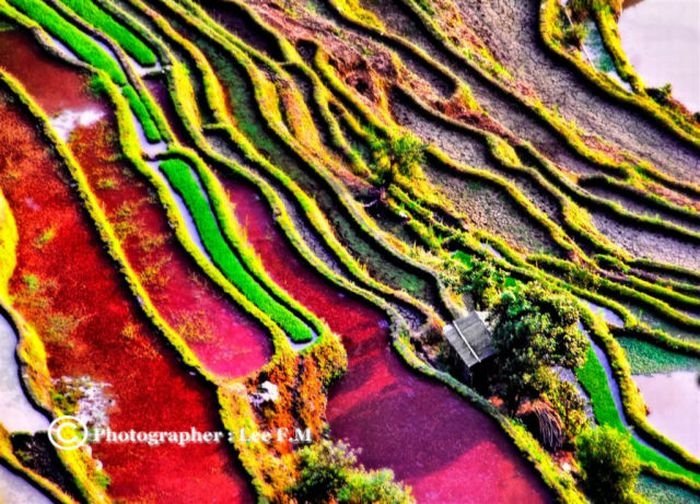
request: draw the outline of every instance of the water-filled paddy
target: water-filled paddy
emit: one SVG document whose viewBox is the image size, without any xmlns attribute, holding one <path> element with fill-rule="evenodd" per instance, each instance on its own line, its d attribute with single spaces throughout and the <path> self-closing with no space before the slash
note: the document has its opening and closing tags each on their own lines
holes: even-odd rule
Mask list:
<svg viewBox="0 0 700 504">
<path fill-rule="evenodd" d="M 623 47 L 632 63 L 648 86 L 659 87 L 671 82 L 673 88 L 673 96 L 684 104 L 692 111 L 700 111 L 700 3 L 695 0 L 640 0 L 625 2 L 625 6 L 619 21 L 619 29 Z"/>
<path fill-rule="evenodd" d="M 52 501 L 45 496 L 34 487 L 22 478 L 0 464 L 0 502 L 11 504 L 29 503 L 34 504 L 50 504 Z"/>
<path fill-rule="evenodd" d="M 397 477 L 411 485 L 419 502 L 463 502 L 467 495 L 476 502 L 545 502 L 549 496 L 533 469 L 523 460 L 494 421 L 444 386 L 419 375 L 404 364 L 390 346 L 388 321 L 382 313 L 334 288 L 305 264 L 288 244 L 272 220 L 270 211 L 251 189 L 229 182 L 226 186 L 237 215 L 271 277 L 303 304 L 327 321 L 331 328 L 342 337 L 349 359 L 348 373 L 330 391 L 327 413 L 333 436 L 348 439 L 352 446 L 362 449 L 360 460 L 369 468 L 392 468 Z"/>
<path fill-rule="evenodd" d="M 20 372 L 16 358 L 17 336 L 12 327 L 0 311 L 0 424 L 10 431 L 21 431 L 34 432 L 47 429 L 49 423 L 45 416 L 37 411 L 27 398 L 20 380 Z"/>
<path fill-rule="evenodd" d="M 677 372 L 634 376 L 633 378 L 641 393 L 649 410 L 648 421 L 660 432 L 679 444 L 696 457 L 700 457 L 700 433 L 698 429 L 697 420 L 700 415 L 700 375 L 693 371 L 675 371 Z"/>
</svg>

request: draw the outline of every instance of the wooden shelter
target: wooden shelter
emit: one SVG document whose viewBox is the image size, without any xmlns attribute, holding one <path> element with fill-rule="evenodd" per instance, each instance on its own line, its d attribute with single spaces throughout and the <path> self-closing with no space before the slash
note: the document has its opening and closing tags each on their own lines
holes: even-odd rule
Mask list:
<svg viewBox="0 0 700 504">
<path fill-rule="evenodd" d="M 444 327 L 443 332 L 446 339 L 467 367 L 469 369 L 496 354 L 490 329 L 487 322 L 488 312 L 483 312 L 471 311 L 467 315 L 448 324 Z"/>
</svg>

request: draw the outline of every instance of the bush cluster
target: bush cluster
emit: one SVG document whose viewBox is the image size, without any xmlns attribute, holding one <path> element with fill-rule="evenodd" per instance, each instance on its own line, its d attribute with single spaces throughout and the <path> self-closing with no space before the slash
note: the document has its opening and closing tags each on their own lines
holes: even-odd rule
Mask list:
<svg viewBox="0 0 700 504">
<path fill-rule="evenodd" d="M 622 433 L 612 427 L 604 426 L 584 431 L 577 439 L 576 450 L 576 457 L 581 467 L 584 486 L 587 494 L 594 503 L 616 504 L 645 502 L 635 491 L 636 481 L 640 472 L 641 466 L 628 435 Z"/>
<path fill-rule="evenodd" d="M 410 489 L 399 483 L 395 482 L 393 472 L 389 470 L 367 471 L 358 463 L 356 454 L 348 446 L 341 442 L 336 443 L 326 440 L 302 448 L 299 453 L 299 479 L 287 492 L 301 503 L 327 503 L 332 502 L 354 504 L 368 503 L 393 504 L 408 504 L 414 502 Z"/>
</svg>

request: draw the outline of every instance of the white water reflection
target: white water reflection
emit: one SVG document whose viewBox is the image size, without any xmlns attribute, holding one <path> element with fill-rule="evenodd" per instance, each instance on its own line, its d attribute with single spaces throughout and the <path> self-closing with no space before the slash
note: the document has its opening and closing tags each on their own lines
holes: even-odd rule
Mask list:
<svg viewBox="0 0 700 504">
<path fill-rule="evenodd" d="M 79 127 L 87 127 L 94 124 L 104 117 L 104 112 L 98 109 L 92 108 L 82 110 L 68 109 L 64 110 L 57 115 L 50 119 L 51 125 L 63 141 L 67 141 L 74 130 Z"/>
<path fill-rule="evenodd" d="M 51 501 L 30 484 L 22 478 L 13 473 L 0 464 L 0 502 L 4 504 L 50 504 Z"/>
<path fill-rule="evenodd" d="M 700 457 L 700 393 L 699 374 L 692 371 L 679 371 L 679 372 L 632 376 L 639 389 L 649 409 L 648 420 L 658 431 L 679 444 L 696 457 Z"/>
<path fill-rule="evenodd" d="M 45 38 L 50 41 L 57 53 L 65 60 L 70 63 L 77 64 L 81 64 L 82 62 L 78 56 L 66 45 L 58 39 L 47 34 L 46 33 Z"/>
<path fill-rule="evenodd" d="M 635 2 L 627 2 L 619 21 L 619 30 L 624 49 L 632 63 L 647 85 L 658 87 L 668 83 L 672 84 L 674 97 L 685 104 L 692 111 L 700 111 L 700 0 L 644 0 Z"/>
<path fill-rule="evenodd" d="M 134 69 L 137 75 L 141 77 L 147 77 L 153 75 L 159 75 L 162 71 L 162 67 L 158 61 L 155 65 L 145 67 L 141 65 L 133 58 L 129 57 L 129 63 Z"/>
<path fill-rule="evenodd" d="M 593 313 L 597 315 L 602 316 L 607 323 L 612 326 L 617 327 L 624 327 L 624 322 L 622 318 L 616 313 L 610 309 L 599 305 L 585 299 L 579 298 L 580 300 L 584 302 Z"/>
<path fill-rule="evenodd" d="M 17 338 L 13 328 L 4 317 L 0 314 L 0 422 L 8 431 L 24 431 L 33 433 L 40 430 L 48 430 L 49 421 L 34 408 L 27 398 L 20 382 L 20 373 L 16 358 Z M 0 502 L 4 502 L 1 498 Z"/>
</svg>

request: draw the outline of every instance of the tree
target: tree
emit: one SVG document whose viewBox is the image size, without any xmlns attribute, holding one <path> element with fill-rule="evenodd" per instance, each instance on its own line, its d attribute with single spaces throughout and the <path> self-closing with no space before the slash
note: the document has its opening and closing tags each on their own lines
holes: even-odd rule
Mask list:
<svg viewBox="0 0 700 504">
<path fill-rule="evenodd" d="M 586 430 L 578 436 L 576 447 L 576 457 L 581 467 L 585 491 L 594 503 L 618 504 L 639 502 L 640 498 L 635 492 L 636 479 L 640 472 L 640 464 L 628 435 L 620 432 L 611 427 L 605 426 Z"/>
<path fill-rule="evenodd" d="M 301 502 L 314 502 L 315 496 L 331 496 L 336 494 L 346 483 L 350 471 L 357 462 L 356 455 L 343 443 L 334 444 L 326 439 L 318 443 L 302 448 L 299 453 L 300 460 L 299 464 L 300 474 L 298 481 L 291 493 Z"/>
<path fill-rule="evenodd" d="M 370 142 L 374 159 L 373 167 L 376 182 L 380 188 L 385 189 L 400 177 L 406 177 L 414 183 L 423 178 L 421 166 L 424 161 L 425 145 L 413 135 L 407 134 L 401 136 L 387 139 L 374 136 Z"/>
<path fill-rule="evenodd" d="M 410 491 L 402 485 L 398 484 L 394 481 L 394 475 L 392 471 L 387 469 L 376 471 L 356 471 L 351 474 L 346 486 L 339 491 L 337 499 L 339 503 L 356 504 L 374 503 L 397 504 L 409 504 L 414 502 Z"/>
<path fill-rule="evenodd" d="M 548 368 L 556 366 L 573 369 L 584 363 L 589 342 L 578 328 L 579 312 L 571 297 L 549 291 L 536 281 L 503 291 L 494 308 L 491 319 L 496 321 L 492 332 L 497 353 L 497 389 L 512 406 L 517 404 L 521 398 L 528 395 L 537 396 L 548 390 L 551 383 L 551 374 Z"/>
<path fill-rule="evenodd" d="M 487 309 L 497 302 L 504 282 L 504 276 L 502 271 L 493 266 L 491 262 L 485 261 L 478 261 L 468 274 L 468 280 L 465 286 L 467 291 L 472 295 L 476 309 Z"/>
<path fill-rule="evenodd" d="M 555 408 L 564 425 L 564 432 L 566 435 L 566 442 L 572 442 L 579 433 L 584 429 L 587 424 L 587 418 L 584 408 L 585 404 L 583 398 L 574 384 L 571 382 L 560 379 L 558 376 L 554 376 L 551 385 L 544 394 L 545 398 L 550 401 Z"/>
<path fill-rule="evenodd" d="M 343 442 L 334 443 L 328 440 L 306 446 L 299 451 L 299 477 L 296 484 L 288 492 L 300 503 L 323 503 L 332 502 L 352 504 L 374 503 L 389 504 L 410 504 L 414 502 L 409 489 L 394 481 L 394 473 L 388 470 L 374 471 L 367 471 L 358 463 L 356 454 Z"/>
</svg>

